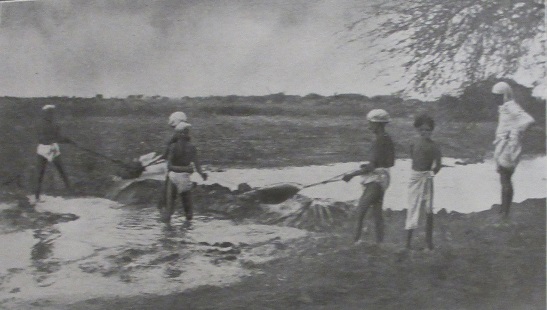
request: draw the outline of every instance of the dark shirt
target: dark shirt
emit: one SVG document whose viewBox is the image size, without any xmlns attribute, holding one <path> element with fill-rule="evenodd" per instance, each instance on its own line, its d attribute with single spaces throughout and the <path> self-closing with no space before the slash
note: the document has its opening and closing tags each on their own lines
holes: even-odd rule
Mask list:
<svg viewBox="0 0 547 310">
<path fill-rule="evenodd" d="M 171 137 L 166 144 L 167 145 L 164 152 L 160 158 L 161 159 L 167 159 L 168 157 L 171 144 L 176 142 L 177 140 L 178 139 L 176 134 L 175 134 L 171 136 Z"/>
<path fill-rule="evenodd" d="M 375 166 L 373 167 L 380 168 L 378 167 L 388 168 L 394 166 L 395 156 L 394 145 L 392 140 L 390 136 L 386 133 L 381 136 L 377 136 L 371 148 L 369 158 L 369 162 Z"/>
<path fill-rule="evenodd" d="M 410 153 L 412 161 L 412 169 L 415 171 L 428 171 L 433 170 L 436 172 L 440 169 L 441 165 L 441 159 L 442 155 L 439 147 L 433 140 L 429 139 L 420 139 L 415 140 L 411 147 L 411 151 Z"/>
<path fill-rule="evenodd" d="M 38 131 L 38 143 L 40 144 L 49 145 L 55 143 L 65 143 L 69 141 L 67 138 L 63 137 L 60 133 L 60 127 L 56 123 L 46 120 L 42 120 L 39 126 Z"/>
<path fill-rule="evenodd" d="M 194 162 L 197 154 L 197 150 L 195 146 L 188 141 L 184 139 L 178 139 L 177 141 L 170 144 L 169 147 L 169 155 L 170 165 L 175 166 L 189 166 L 193 162 Z"/>
</svg>

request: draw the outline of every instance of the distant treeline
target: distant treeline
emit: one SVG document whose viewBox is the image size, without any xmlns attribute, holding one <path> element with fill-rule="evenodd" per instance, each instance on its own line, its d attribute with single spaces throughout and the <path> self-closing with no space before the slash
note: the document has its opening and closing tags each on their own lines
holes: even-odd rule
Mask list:
<svg viewBox="0 0 547 310">
<path fill-rule="evenodd" d="M 245 116 L 258 115 L 268 116 L 283 115 L 305 116 L 322 115 L 365 115 L 372 108 L 382 108 L 387 110 L 395 117 L 408 117 L 420 113 L 428 112 L 444 120 L 467 121 L 495 121 L 497 116 L 497 105 L 490 91 L 495 81 L 486 81 L 468 87 L 460 97 L 444 96 L 435 102 L 424 102 L 417 100 L 406 100 L 394 95 L 368 97 L 360 94 L 339 94 L 331 96 L 324 96 L 312 93 L 305 96 L 289 95 L 282 93 L 260 96 L 239 96 L 235 95 L 223 96 L 167 98 L 160 96 L 131 95 L 125 98 L 105 98 L 100 94 L 90 98 L 66 97 L 27 98 L 7 97 L 0 97 L 0 111 L 4 117 L 26 117 L 36 115 L 44 104 L 56 104 L 59 108 L 59 113 L 66 117 L 115 116 L 148 115 L 166 115 L 177 110 L 182 110 L 192 114 L 207 115 Z M 532 97 L 529 89 L 508 81 L 514 86 L 516 100 L 540 122 L 545 122 L 545 101 Z"/>
</svg>

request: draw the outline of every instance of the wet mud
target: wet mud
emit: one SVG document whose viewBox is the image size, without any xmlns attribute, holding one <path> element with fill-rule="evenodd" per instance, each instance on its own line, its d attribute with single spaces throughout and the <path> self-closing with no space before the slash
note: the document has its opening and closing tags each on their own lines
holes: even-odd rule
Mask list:
<svg viewBox="0 0 547 310">
<path fill-rule="evenodd" d="M 234 294 L 253 298 L 252 289 L 264 281 L 276 295 L 290 298 L 261 295 L 268 300 L 257 299 L 257 304 L 276 309 L 326 305 L 342 296 L 351 297 L 343 300 L 351 308 L 353 302 L 362 306 L 404 306 L 393 302 L 401 288 L 414 277 L 429 283 L 453 283 L 447 290 L 464 299 L 472 295 L 476 302 L 490 302 L 483 290 L 489 286 L 500 292 L 503 288 L 495 283 L 503 278 L 507 285 L 524 287 L 513 298 L 519 307 L 528 296 L 532 305 L 542 305 L 540 292 L 546 282 L 533 274 L 544 274 L 544 263 L 537 264 L 544 251 L 544 199 L 530 200 L 518 205 L 510 223 L 503 223 L 498 216 L 499 204 L 484 212 L 464 214 L 443 209 L 435 214 L 434 242 L 438 248 L 430 254 L 425 249 L 423 229 L 417 229 L 411 250 L 404 250 L 404 235 L 402 229 L 406 211 L 385 209 L 386 243 L 380 247 L 374 244 L 374 222 L 370 215 L 365 221 L 362 246 L 350 245 L 356 213 L 355 201 L 338 201 L 334 199 L 309 197 L 298 192 L 271 193 L 260 191 L 245 183 L 228 187 L 217 183 L 196 185 L 193 190 L 195 219 L 186 222 L 179 201 L 170 225 L 159 222 L 163 181 L 161 177 L 114 181 L 105 195 L 108 199 L 79 197 L 69 198 L 45 196 L 45 202 L 32 205 L 28 196 L 14 189 L 2 192 L 3 202 L 0 206 L 0 238 L 6 244 L 15 245 L 10 253 L 4 254 L 0 275 L 0 307 L 8 309 L 36 307 L 47 309 L 99 309 L 119 303 L 121 309 L 155 309 L 164 302 L 162 298 L 173 300 L 173 306 L 185 304 L 180 298 L 196 297 L 191 305 L 197 309 L 219 306 L 225 302 L 212 296 L 207 288 L 222 287 Z M 349 286 L 341 280 L 359 273 L 385 290 L 376 294 L 391 296 L 391 301 L 371 297 L 364 302 L 355 285 Z M 427 284 L 426 294 L 440 294 L 445 301 L 456 307 L 467 307 L 457 300 L 438 292 L 434 286 Z M 503 265 L 510 261 L 517 264 L 522 275 L 512 277 Z M 413 307 L 429 306 L 413 291 L 408 291 Z M 220 293 L 222 297 L 237 308 L 241 301 Z M 518 258 L 527 248 L 532 254 L 522 261 Z M 483 277 L 496 278 L 495 282 L 481 281 Z M 464 271 L 472 269 L 479 273 L 472 276 Z M 502 254 L 491 258 L 484 256 L 493 252 Z M 413 266 L 424 273 L 404 267 Z M 150 298 L 140 297 L 144 291 Z M 386 280 L 396 279 L 396 285 Z M 480 266 L 471 267 L 476 261 Z"/>
<path fill-rule="evenodd" d="M 306 237 L 309 232 L 302 229 L 264 224 L 279 213 L 268 211 L 271 216 L 256 217 L 268 209 L 262 205 L 249 202 L 239 203 L 238 192 L 218 185 L 197 186 L 194 190 L 196 215 L 192 222 L 185 221 L 181 213 L 177 211 L 170 224 L 159 223 L 158 196 L 162 191 L 163 182 L 155 180 L 141 180 L 130 184 L 118 183 L 118 189 L 112 189 L 118 202 L 95 198 L 66 198 L 45 196 L 45 201 L 34 205 L 28 204 L 28 197 L 13 194 L 13 199 L 0 210 L 3 231 L 0 236 L 5 243 L 16 247 L 16 254 L 3 256 L 4 263 L 0 273 L 0 292 L 6 297 L 0 298 L 0 307 L 10 309 L 26 308 L 30 305 L 44 307 L 87 299 L 94 296 L 132 296 L 141 291 L 162 295 L 206 285 L 223 286 L 234 283 L 247 276 L 260 272 L 260 265 L 268 261 L 285 257 L 294 250 L 294 241 Z"/>
</svg>

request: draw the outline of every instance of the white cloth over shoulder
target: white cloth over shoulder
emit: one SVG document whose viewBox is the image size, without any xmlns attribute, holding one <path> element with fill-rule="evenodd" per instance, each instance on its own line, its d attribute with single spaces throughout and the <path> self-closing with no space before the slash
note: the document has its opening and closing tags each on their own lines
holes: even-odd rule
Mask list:
<svg viewBox="0 0 547 310">
<path fill-rule="evenodd" d="M 193 188 L 193 183 L 190 178 L 190 173 L 183 172 L 181 173 L 170 171 L 168 175 L 169 180 L 175 185 L 179 194 L 182 193 L 189 191 Z"/>
<path fill-rule="evenodd" d="M 410 178 L 408 196 L 408 207 L 405 225 L 406 230 L 417 228 L 420 215 L 420 211 L 423 204 L 425 204 L 425 212 L 429 214 L 433 212 L 433 177 L 434 175 L 432 171 L 412 171 Z"/>
<path fill-rule="evenodd" d="M 374 169 L 372 172 L 362 175 L 362 179 L 361 183 L 364 187 L 365 186 L 370 183 L 379 183 L 384 191 L 386 191 L 389 186 L 390 182 L 390 172 L 389 168 L 386 168 L 381 167 Z"/>
<path fill-rule="evenodd" d="M 521 139 L 522 134 L 534 121 L 533 117 L 528 114 L 520 105 L 513 100 L 509 100 L 499 107 L 499 122 L 496 130 L 494 157 L 496 163 L 500 166 L 508 168 L 512 168 L 516 167 L 520 159 L 520 155 L 522 150 Z"/>
<path fill-rule="evenodd" d="M 45 158 L 50 162 L 51 162 L 57 157 L 61 154 L 59 146 L 56 142 L 52 144 L 47 145 L 41 144 L 39 144 L 37 148 L 37 154 Z"/>
</svg>

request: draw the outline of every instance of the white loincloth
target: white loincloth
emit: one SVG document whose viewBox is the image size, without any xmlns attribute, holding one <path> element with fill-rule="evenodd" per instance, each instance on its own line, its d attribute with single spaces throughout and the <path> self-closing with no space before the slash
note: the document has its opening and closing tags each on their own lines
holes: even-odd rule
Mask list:
<svg viewBox="0 0 547 310">
<path fill-rule="evenodd" d="M 183 172 L 181 173 L 170 171 L 168 175 L 169 180 L 175 185 L 179 194 L 182 193 L 189 191 L 193 188 L 193 183 L 190 178 L 190 173 Z"/>
<path fill-rule="evenodd" d="M 496 163 L 500 166 L 508 168 L 512 168 L 516 167 L 519 161 L 522 149 L 521 140 L 522 133 L 534 122 L 533 117 L 528 114 L 520 105 L 513 100 L 504 103 L 504 104 L 499 107 L 499 120 L 496 132 L 495 140 L 493 144 L 495 145 L 494 156 Z"/>
<path fill-rule="evenodd" d="M 45 158 L 50 162 L 51 162 L 57 157 L 61 154 L 59 146 L 56 142 L 52 144 L 48 145 L 39 144 L 37 148 L 37 154 Z"/>
<path fill-rule="evenodd" d="M 423 204 L 427 214 L 433 213 L 433 177 L 434 175 L 432 171 L 412 171 L 410 178 L 408 196 L 408 207 L 405 225 L 406 230 L 417 228 L 420 215 L 420 210 Z"/>
<path fill-rule="evenodd" d="M 494 154 L 494 158 L 497 164 L 498 165 L 507 168 L 513 168 L 517 166 L 519 162 L 522 150 L 522 146 L 519 136 L 512 136 L 508 136 L 497 137 L 494 143 L 495 147 Z"/>
<path fill-rule="evenodd" d="M 386 191 L 389 186 L 390 182 L 390 175 L 389 168 L 377 168 L 372 171 L 372 172 L 362 175 L 362 179 L 361 183 L 364 187 L 365 186 L 370 183 L 379 183 L 384 191 Z"/>
</svg>

